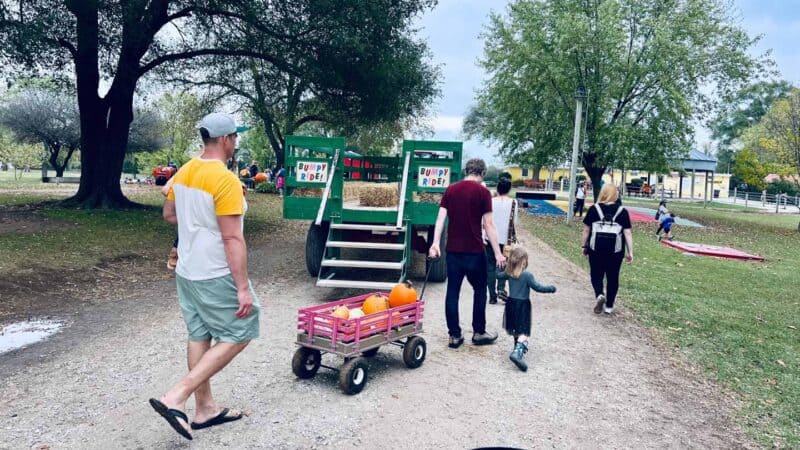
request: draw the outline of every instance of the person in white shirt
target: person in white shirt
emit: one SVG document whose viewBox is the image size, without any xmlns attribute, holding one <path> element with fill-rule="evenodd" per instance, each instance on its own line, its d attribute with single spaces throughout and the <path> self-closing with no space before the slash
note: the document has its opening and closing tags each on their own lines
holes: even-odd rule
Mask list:
<svg viewBox="0 0 800 450">
<path fill-rule="evenodd" d="M 579 183 L 576 193 L 575 201 L 574 210 L 575 215 L 579 216 L 583 216 L 585 200 L 587 187 L 587 183 L 585 182 L 580 184 Z"/>
<path fill-rule="evenodd" d="M 497 186 L 497 196 L 492 198 L 492 210 L 493 220 L 496 225 L 498 239 L 498 243 L 502 252 L 504 247 L 508 242 L 509 224 L 513 221 L 514 225 L 517 220 L 517 207 L 513 208 L 514 212 L 512 216 L 512 206 L 516 200 L 508 196 L 511 186 L 511 182 L 506 178 L 501 178 Z M 498 295 L 505 302 L 507 297 L 505 280 L 498 280 L 496 276 L 496 263 L 493 249 L 490 244 L 486 244 L 488 286 L 489 300 L 489 304 L 497 304 Z"/>
</svg>

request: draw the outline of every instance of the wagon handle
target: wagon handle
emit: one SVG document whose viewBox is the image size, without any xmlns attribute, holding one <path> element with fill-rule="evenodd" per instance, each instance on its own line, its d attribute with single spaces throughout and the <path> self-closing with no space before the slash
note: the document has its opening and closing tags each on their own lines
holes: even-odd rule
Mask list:
<svg viewBox="0 0 800 450">
<path fill-rule="evenodd" d="M 430 271 L 433 265 L 434 264 L 427 264 L 427 267 L 423 284 L 419 299 L 424 299 L 424 294 L 426 287 Z M 426 263 L 432 263 L 439 260 L 441 256 L 434 257 L 426 256 Z"/>
</svg>

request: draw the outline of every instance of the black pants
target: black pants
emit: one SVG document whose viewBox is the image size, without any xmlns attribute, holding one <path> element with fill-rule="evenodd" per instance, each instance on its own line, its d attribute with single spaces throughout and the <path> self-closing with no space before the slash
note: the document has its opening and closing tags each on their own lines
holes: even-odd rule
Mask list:
<svg viewBox="0 0 800 450">
<path fill-rule="evenodd" d="M 610 308 L 614 306 L 615 299 L 619 288 L 619 275 L 624 255 L 624 251 L 618 253 L 607 255 L 590 252 L 589 256 L 590 272 L 591 282 L 596 296 L 604 293 L 603 281 L 606 280 L 606 290 L 605 288 L 606 301 L 605 306 Z"/>
<path fill-rule="evenodd" d="M 585 199 L 577 199 L 576 198 L 575 203 L 574 213 L 579 216 L 583 216 L 584 209 Z"/>
<path fill-rule="evenodd" d="M 483 334 L 486 329 L 487 274 L 485 253 L 462 253 L 448 252 L 446 256 L 447 270 L 447 281 L 445 305 L 445 312 L 449 335 L 455 337 L 462 337 L 459 319 L 459 305 L 460 289 L 465 276 L 473 289 L 473 312 L 472 325 L 474 334 Z"/>
</svg>

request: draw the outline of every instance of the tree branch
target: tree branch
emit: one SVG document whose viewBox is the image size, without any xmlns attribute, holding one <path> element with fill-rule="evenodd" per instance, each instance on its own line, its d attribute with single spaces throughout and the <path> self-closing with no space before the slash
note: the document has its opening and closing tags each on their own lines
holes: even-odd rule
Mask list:
<svg viewBox="0 0 800 450">
<path fill-rule="evenodd" d="M 138 77 L 140 77 L 151 70 L 165 63 L 194 58 L 200 56 L 241 56 L 250 57 L 266 61 L 283 70 L 289 73 L 295 74 L 299 74 L 297 70 L 276 57 L 250 50 L 243 50 L 237 49 L 233 50 L 225 49 L 200 49 L 185 52 L 163 55 L 152 60 L 139 68 Z"/>
</svg>

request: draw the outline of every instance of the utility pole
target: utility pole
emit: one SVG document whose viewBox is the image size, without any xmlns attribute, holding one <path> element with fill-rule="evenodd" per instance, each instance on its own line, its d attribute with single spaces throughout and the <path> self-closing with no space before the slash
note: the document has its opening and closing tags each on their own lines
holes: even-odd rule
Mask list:
<svg viewBox="0 0 800 450">
<path fill-rule="evenodd" d="M 576 105 L 576 109 L 573 142 L 572 157 L 570 171 L 570 189 L 566 223 L 569 224 L 571 222 L 574 212 L 574 207 L 577 184 L 577 165 L 579 145 L 581 130 L 581 124 L 583 103 L 587 96 L 585 87 L 582 85 L 578 87 L 575 95 Z"/>
</svg>

